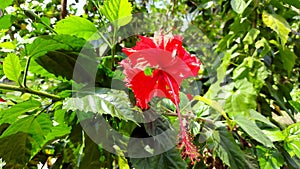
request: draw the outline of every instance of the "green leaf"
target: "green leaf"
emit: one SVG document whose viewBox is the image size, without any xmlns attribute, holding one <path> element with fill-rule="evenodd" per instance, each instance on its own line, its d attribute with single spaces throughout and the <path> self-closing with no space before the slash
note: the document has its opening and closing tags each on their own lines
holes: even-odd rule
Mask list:
<svg viewBox="0 0 300 169">
<path fill-rule="evenodd" d="M 15 49 L 16 47 L 16 45 L 12 42 L 4 42 L 0 43 L 0 48 L 9 49 Z"/>
<path fill-rule="evenodd" d="M 52 122 L 50 119 L 49 115 L 45 114 L 41 114 L 37 116 L 33 115 L 27 116 L 18 120 L 10 125 L 4 132 L 1 136 L 0 138 L 5 138 L 11 135 L 15 134 L 19 132 L 27 133 L 31 135 L 34 141 L 32 143 L 31 154 L 32 156 L 36 154 L 45 143 L 45 136 L 50 132 L 52 125 L 53 127 Z"/>
<path fill-rule="evenodd" d="M 12 16 L 13 15 L 5 15 L 1 17 L 0 18 L 0 24 L 1 22 L 0 26 L 0 30 L 3 29 L 1 30 L 5 29 L 9 29 L 11 27 L 12 23 L 12 18 L 11 20 Z"/>
<path fill-rule="evenodd" d="M 184 161 L 180 155 L 180 152 L 175 148 L 173 148 L 163 153 L 155 156 L 144 158 L 130 158 L 130 161 L 135 168 L 140 169 L 140 168 L 145 169 L 161 169 L 165 168 L 176 169 L 182 169 L 187 168 L 186 162 Z"/>
<path fill-rule="evenodd" d="M 2 110 L 0 112 L 0 125 L 4 123 L 7 123 L 11 124 L 15 122 L 18 118 L 19 116 L 25 113 L 36 109 L 40 107 L 41 105 L 41 103 L 35 100 L 31 100 L 23 102 L 17 104 L 13 106 L 8 109 Z"/>
<path fill-rule="evenodd" d="M 290 100 L 288 101 L 297 112 L 300 113 L 300 103 L 292 100 Z"/>
<path fill-rule="evenodd" d="M 83 97 L 79 98 L 67 98 L 63 103 L 63 109 L 69 110 L 73 110 L 73 111 L 77 110 L 85 112 L 92 112 L 102 114 L 108 114 L 114 117 L 117 117 L 126 121 L 130 120 L 134 122 L 136 121 L 135 118 L 141 118 L 141 114 L 133 111 L 133 108 L 131 107 L 129 99 L 127 95 L 124 91 L 111 89 L 99 89 L 97 94 L 91 95 L 87 95 Z"/>
<path fill-rule="evenodd" d="M 269 147 L 274 147 L 274 146 L 270 139 L 265 135 L 264 134 L 258 126 L 252 121 L 250 119 L 243 116 L 236 116 L 235 118 L 234 116 L 234 121 L 250 136 L 257 141 L 263 144 L 264 146 Z"/>
<path fill-rule="evenodd" d="M 35 59 L 46 54 L 48 51 L 52 51 L 55 50 L 68 48 L 68 46 L 64 44 L 58 42 L 52 39 L 48 39 L 42 38 L 39 37 L 34 40 L 33 43 L 26 45 L 26 54 L 27 56 Z"/>
<path fill-rule="evenodd" d="M 18 83 L 20 75 L 21 75 L 21 66 L 19 58 L 16 54 L 10 53 L 4 58 L 3 69 L 4 73 L 8 79 L 9 79 Z"/>
<path fill-rule="evenodd" d="M 282 2 L 286 3 L 295 7 L 299 9 L 300 9 L 300 0 L 282 0 Z"/>
<path fill-rule="evenodd" d="M 52 127 L 50 132 L 45 136 L 45 142 L 48 142 L 59 138 L 62 137 L 67 136 L 65 135 L 70 134 L 71 128 L 72 127 L 69 127 L 65 124 L 59 124 L 59 125 Z"/>
<path fill-rule="evenodd" d="M 49 51 L 45 54 L 37 59 L 36 62 L 49 72 L 57 76 L 61 76 L 69 80 L 73 79 L 73 77 L 76 82 L 91 82 L 94 78 L 95 74 L 93 74 L 97 69 L 97 63 L 95 59 L 95 58 L 80 57 L 78 60 L 79 56 L 78 58 L 79 53 L 71 51 L 59 50 L 55 50 L 57 51 Z"/>
<path fill-rule="evenodd" d="M 88 20 L 84 18 L 76 16 L 71 16 L 57 22 L 54 29 L 58 34 L 64 34 L 73 35 L 82 38 L 86 40 L 95 40 L 99 38 L 100 37 L 96 34 L 94 34 L 98 31 L 94 24 Z"/>
<path fill-rule="evenodd" d="M 257 59 L 250 57 L 248 57 L 244 59 L 244 60 L 233 72 L 233 77 L 231 77 L 235 80 L 242 79 L 246 77 L 248 80 L 248 81 L 252 83 L 257 93 L 259 92 L 265 83 L 265 80 L 268 76 L 268 74 L 266 66 L 265 67 L 264 63 Z"/>
<path fill-rule="evenodd" d="M 279 152 L 274 149 L 266 148 L 262 146 L 258 145 L 256 147 L 259 164 L 261 169 L 280 169 L 281 165 L 282 167 L 284 163 L 284 159 L 280 152 Z"/>
<path fill-rule="evenodd" d="M 295 123 L 287 127 L 283 132 L 286 137 L 284 141 L 284 148 L 290 155 L 292 157 L 296 155 L 299 159 L 300 157 L 300 123 L 298 122 L 299 123 Z"/>
<path fill-rule="evenodd" d="M 273 123 L 260 113 L 254 110 L 250 110 L 250 118 L 254 120 L 262 122 L 272 127 L 276 128 L 276 127 Z"/>
<path fill-rule="evenodd" d="M 80 164 L 79 169 L 85 169 L 92 168 L 90 169 L 97 168 L 101 168 L 100 157 L 100 152 L 98 148 L 98 145 L 94 142 L 88 137 L 85 137 L 85 145 L 84 152 L 83 150 L 84 155 Z"/>
<path fill-rule="evenodd" d="M 6 163 L 5 169 L 6 168 L 25 168 L 25 166 L 28 162 L 30 160 L 31 154 L 32 144 L 31 144 L 33 140 L 30 136 L 30 135 L 26 133 L 19 132 L 4 138 L 0 138 L 0 157 L 4 159 Z"/>
<path fill-rule="evenodd" d="M 103 15 L 111 22 L 115 25 L 118 26 L 123 26 L 127 24 L 131 21 L 132 17 L 131 14 L 132 10 L 132 6 L 130 2 L 127 1 L 129 0 L 112 0 L 108 1 L 104 1 L 103 7 L 102 5 L 100 9 L 100 10 Z"/>
<path fill-rule="evenodd" d="M 270 27 L 273 30 L 278 34 L 280 38 L 283 45 L 286 44 L 287 40 L 288 40 L 288 35 L 291 30 L 290 31 L 290 27 L 287 21 L 282 17 L 276 14 L 270 14 L 265 11 L 262 14 L 262 20 L 266 26 Z"/>
<path fill-rule="evenodd" d="M 252 28 L 251 29 L 246 35 L 243 40 L 243 43 L 246 44 L 250 44 L 250 45 L 254 43 L 255 41 L 255 40 L 260 33 L 260 31 L 258 29 Z"/>
<path fill-rule="evenodd" d="M 251 0 L 247 2 L 247 5 L 244 0 L 231 0 L 230 4 L 231 4 L 232 9 L 239 14 L 242 14 L 249 4 L 250 4 Z"/>
<path fill-rule="evenodd" d="M 7 7 L 13 3 L 13 0 L 2 0 L 0 4 L 0 9 L 4 9 L 3 10 Z M 0 22 L 1 24 L 1 20 Z"/>
<path fill-rule="evenodd" d="M 247 168 L 247 162 L 245 156 L 243 152 L 240 148 L 236 143 L 233 137 L 228 131 L 226 128 L 219 128 L 214 131 L 212 136 L 216 152 L 220 158 L 224 163 L 232 168 Z"/>
<path fill-rule="evenodd" d="M 120 169 L 130 169 L 129 164 L 128 166 L 128 161 L 125 157 L 124 154 L 120 148 L 121 147 L 119 147 L 116 145 L 113 146 L 114 150 L 115 149 L 117 155 L 118 155 L 117 157 L 118 161 L 118 165 Z"/>
<path fill-rule="evenodd" d="M 253 87 L 252 83 L 248 82 L 247 79 L 244 78 L 244 79 L 236 81 L 235 84 L 235 86 L 236 90 L 231 92 L 233 93 L 226 99 L 224 107 L 225 111 L 229 113 L 248 112 L 252 109 L 256 109 L 256 92 Z"/>
<path fill-rule="evenodd" d="M 277 66 L 282 66 L 284 70 L 286 70 L 289 77 L 291 74 L 291 72 L 296 62 L 296 60 L 297 56 L 292 51 L 285 47 L 281 48 L 280 49 L 280 56 L 277 58 L 282 62 Z"/>
<path fill-rule="evenodd" d="M 276 128 L 266 128 L 268 129 L 263 129 L 262 132 L 273 142 L 279 141 L 283 141 L 285 138 L 285 137 L 280 129 Z"/>
<path fill-rule="evenodd" d="M 261 58 L 265 56 L 271 49 L 271 48 L 268 42 L 265 38 L 261 38 L 261 40 L 257 41 L 255 44 L 256 49 L 254 53 L 253 52 L 253 56 L 257 56 L 258 54 L 258 52 L 261 47 L 263 48 L 259 53 L 259 57 Z"/>
</svg>

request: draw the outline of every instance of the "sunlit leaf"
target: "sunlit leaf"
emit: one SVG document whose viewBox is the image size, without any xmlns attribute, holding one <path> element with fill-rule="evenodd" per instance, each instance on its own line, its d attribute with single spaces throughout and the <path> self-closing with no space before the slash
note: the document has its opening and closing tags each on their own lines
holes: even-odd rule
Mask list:
<svg viewBox="0 0 300 169">
<path fill-rule="evenodd" d="M 74 35 L 78 37 L 83 38 L 86 40 L 94 40 L 100 37 L 96 34 L 94 34 L 98 31 L 94 24 L 88 20 L 84 18 L 76 16 L 71 16 L 57 22 L 54 30 L 59 34 L 63 34 Z"/>
<path fill-rule="evenodd" d="M 12 24 L 12 18 L 11 20 L 12 16 L 13 15 L 6 15 L 1 17 L 0 18 L 0 24 L 1 22 L 0 26 L 0 30 L 3 29 L 8 29 Z M 3 2 L 3 0 L 0 4 L 0 6 L 2 2 Z"/>
<path fill-rule="evenodd" d="M 251 57 L 247 57 L 249 58 L 245 58 L 243 62 L 233 71 L 233 74 L 232 78 L 236 80 L 239 79 L 247 78 L 249 82 L 251 82 L 253 85 L 257 93 L 258 93 L 265 83 L 265 79 L 267 78 L 269 73 L 268 72 L 266 67 L 263 62 L 260 61 Z"/>
<path fill-rule="evenodd" d="M 63 109 L 77 111 L 75 110 L 79 110 L 85 112 L 92 112 L 102 114 L 108 114 L 114 117 L 117 117 L 124 120 L 130 120 L 135 122 L 135 117 L 137 117 L 141 114 L 134 112 L 130 104 L 129 98 L 125 92 L 120 90 L 106 89 L 98 93 L 91 95 L 83 96 L 85 97 L 68 98 L 64 101 L 63 105 Z"/>
<path fill-rule="evenodd" d="M 30 100 L 28 101 L 22 102 L 15 105 L 9 108 L 10 109 L 5 109 L 0 111 L 0 125 L 4 123 L 8 123 L 11 124 L 17 120 L 18 120 L 18 116 L 19 116 L 25 113 L 36 109 L 40 107 L 41 105 L 41 103 L 35 100 Z"/>
<path fill-rule="evenodd" d="M 243 43 L 246 44 L 252 44 L 256 41 L 255 40 L 260 33 L 260 31 L 258 29 L 252 28 L 246 35 L 243 40 Z"/>
<path fill-rule="evenodd" d="M 296 123 L 291 125 L 284 130 L 284 135 L 285 133 L 286 139 L 284 141 L 284 148 L 290 155 L 292 157 L 296 155 L 299 159 L 300 157 L 300 123 Z"/>
<path fill-rule="evenodd" d="M 249 0 L 247 4 L 246 3 L 244 0 L 231 0 L 231 3 L 230 3 L 233 10 L 239 14 L 242 14 L 247 7 L 250 3 L 248 3 L 252 1 L 250 0 Z"/>
<path fill-rule="evenodd" d="M 248 82 L 244 77 L 244 79 L 236 81 L 235 84 L 235 88 L 231 95 L 226 99 L 224 107 L 225 111 L 227 111 L 230 115 L 231 111 L 233 113 L 242 112 L 246 111 L 247 112 L 251 109 L 256 109 L 256 92 L 252 84 L 253 83 Z"/>
<path fill-rule="evenodd" d="M 262 20 L 264 23 L 266 25 L 276 32 L 279 36 L 283 45 L 287 42 L 288 38 L 288 35 L 291 30 L 290 31 L 290 27 L 288 23 L 283 17 L 276 14 L 270 14 L 265 11 L 262 14 Z"/>
<path fill-rule="evenodd" d="M 259 142 L 263 144 L 264 146 L 268 147 L 272 147 L 274 146 L 270 139 L 265 135 L 264 134 L 258 126 L 252 121 L 250 119 L 243 116 L 236 116 L 234 119 L 235 122 L 249 135 L 254 139 Z"/>
<path fill-rule="evenodd" d="M 4 73 L 8 79 L 9 79 L 16 82 L 17 83 L 19 82 L 19 78 L 21 74 L 21 66 L 19 58 L 16 54 L 10 53 L 4 58 L 3 69 Z"/>
<path fill-rule="evenodd" d="M 132 8 L 132 6 L 130 2 L 128 2 L 128 0 L 109 0 L 105 1 L 104 0 L 104 4 L 100 9 L 101 13 L 111 22 L 117 25 L 118 26 L 123 26 L 130 22 L 132 18 L 131 14 Z"/>
<path fill-rule="evenodd" d="M 36 59 L 37 57 L 45 55 L 48 51 L 51 51 L 61 49 L 68 48 L 68 46 L 64 44 L 58 42 L 52 39 L 51 39 L 38 38 L 34 40 L 33 43 L 26 45 L 26 55 L 29 57 Z"/>
</svg>

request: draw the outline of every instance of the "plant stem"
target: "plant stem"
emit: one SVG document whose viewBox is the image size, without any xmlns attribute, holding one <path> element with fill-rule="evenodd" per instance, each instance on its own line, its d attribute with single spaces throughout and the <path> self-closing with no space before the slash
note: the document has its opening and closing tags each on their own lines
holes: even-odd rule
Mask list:
<svg viewBox="0 0 300 169">
<path fill-rule="evenodd" d="M 24 88 L 27 88 L 26 81 L 29 67 L 31 57 L 28 57 L 27 61 L 26 62 L 25 69 L 24 73 L 23 80 L 22 84 Z"/>
<path fill-rule="evenodd" d="M 56 95 L 55 95 L 41 91 L 37 91 L 29 88 L 16 86 L 14 85 L 0 84 L 0 89 L 10 90 L 23 92 L 28 93 L 34 94 L 40 96 L 49 98 L 55 101 L 61 100 L 62 98 Z"/>
<path fill-rule="evenodd" d="M 225 118 L 229 125 L 230 129 L 232 129 L 231 123 L 232 125 L 232 120 L 230 119 L 222 108 L 219 104 L 219 103 L 209 99 L 203 97 L 198 95 L 199 96 L 195 96 L 193 100 L 197 100 L 203 102 L 213 108 L 217 111 Z"/>
</svg>

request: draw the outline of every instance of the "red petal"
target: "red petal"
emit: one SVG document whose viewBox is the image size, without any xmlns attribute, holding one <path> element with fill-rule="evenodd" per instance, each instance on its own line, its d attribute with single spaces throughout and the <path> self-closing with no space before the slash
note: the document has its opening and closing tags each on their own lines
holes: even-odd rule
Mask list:
<svg viewBox="0 0 300 169">
<path fill-rule="evenodd" d="M 167 73 L 161 70 L 154 70 L 151 76 L 146 76 L 143 71 L 139 72 L 130 82 L 130 85 L 134 93 L 137 100 L 137 106 L 141 107 L 142 109 L 146 109 L 148 108 L 148 104 L 154 96 L 155 97 L 159 97 L 168 98 L 172 100 L 175 104 L 175 100 L 179 102 L 179 86 L 172 76 L 171 76 Z M 171 82 L 172 86 L 169 86 Z"/>
</svg>

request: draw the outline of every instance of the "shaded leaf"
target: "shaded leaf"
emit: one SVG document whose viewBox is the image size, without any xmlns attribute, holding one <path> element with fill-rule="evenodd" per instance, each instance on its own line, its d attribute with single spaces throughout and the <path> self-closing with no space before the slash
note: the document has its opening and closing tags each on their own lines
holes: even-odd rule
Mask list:
<svg viewBox="0 0 300 169">
<path fill-rule="evenodd" d="M 224 163 L 232 168 L 247 168 L 247 162 L 245 156 L 243 152 L 240 148 L 236 143 L 233 137 L 228 131 L 227 129 L 223 128 L 218 128 L 218 129 L 214 131 L 212 136 L 216 152 L 220 158 Z"/>
<path fill-rule="evenodd" d="M 300 0 L 282 0 L 282 2 L 286 3 L 295 7 L 299 9 L 300 9 Z"/>
<path fill-rule="evenodd" d="M 187 168 L 186 163 L 182 158 L 181 159 L 180 152 L 175 148 L 173 148 L 159 155 L 154 156 L 146 158 L 130 158 L 130 161 L 135 168 L 138 169 L 160 169 L 164 168 L 173 169 L 182 169 Z"/>
<path fill-rule="evenodd" d="M 86 40 L 96 40 L 99 36 L 94 34 L 98 31 L 94 24 L 88 20 L 84 18 L 76 16 L 71 16 L 57 22 L 54 30 L 59 34 L 63 34 L 74 35 L 78 37 L 83 38 Z"/>
<path fill-rule="evenodd" d="M 61 76 L 69 80 L 73 79 L 78 82 L 90 82 L 94 80 L 95 72 L 97 69 L 97 64 L 96 60 L 85 57 L 81 57 L 78 60 L 79 56 L 78 58 L 79 53 L 71 51 L 59 50 L 55 50 L 57 51 L 50 51 L 45 54 L 37 59 L 36 62 L 49 72 L 52 73 L 57 76 Z"/>
<path fill-rule="evenodd" d="M 31 142 L 33 141 L 29 134 L 20 132 L 11 135 L 4 138 L 0 138 L 0 157 L 4 159 L 6 163 L 5 169 L 6 168 L 11 168 L 15 169 L 20 168 L 24 168 L 31 156 L 31 152 L 32 146 Z"/>
<path fill-rule="evenodd" d="M 117 26 L 123 26 L 130 22 L 132 18 L 131 14 L 132 8 L 132 6 L 130 2 L 127 1 L 129 0 L 112 0 L 108 1 L 104 1 L 103 7 L 102 5 L 100 9 L 100 10 L 103 15 L 111 22 Z"/>
<path fill-rule="evenodd" d="M 10 53 L 7 55 L 8 56 L 4 58 L 3 67 L 4 74 L 5 74 L 7 78 L 17 83 L 18 83 L 20 75 L 21 75 L 21 66 L 19 58 L 16 54 Z"/>
<path fill-rule="evenodd" d="M 280 169 L 281 165 L 282 167 L 284 163 L 284 159 L 280 152 L 279 152 L 274 149 L 265 148 L 265 147 L 259 145 L 257 146 L 256 147 L 259 164 L 261 169 Z"/>
<path fill-rule="evenodd" d="M 287 21 L 282 17 L 276 14 L 270 14 L 265 11 L 262 14 L 262 20 L 264 23 L 266 25 L 276 32 L 279 36 L 283 45 L 287 42 L 288 38 L 288 35 L 291 30 L 290 31 L 290 27 Z"/>
<path fill-rule="evenodd" d="M 80 164 L 79 169 L 96 169 L 101 168 L 100 157 L 100 152 L 98 148 L 98 145 L 94 142 L 87 136 L 85 138 L 85 146 L 83 151 L 84 155 Z"/>
<path fill-rule="evenodd" d="M 296 60 L 297 56 L 293 53 L 295 52 L 290 51 L 288 48 L 284 47 L 282 48 L 280 48 L 280 54 L 278 58 L 281 62 L 282 63 L 276 66 L 282 67 L 280 66 L 282 66 L 284 70 L 286 70 L 289 77 L 291 74 L 291 72 L 296 62 Z"/>
<path fill-rule="evenodd" d="M 27 133 L 31 135 L 34 141 L 32 143 L 31 154 L 32 156 L 36 154 L 45 143 L 45 137 L 50 131 L 52 126 L 52 122 L 50 119 L 49 115 L 45 114 L 41 114 L 37 116 L 33 115 L 27 116 L 18 120 L 10 125 L 4 132 L 1 136 L 0 138 L 4 138 L 17 133 L 22 132 Z"/>
</svg>

